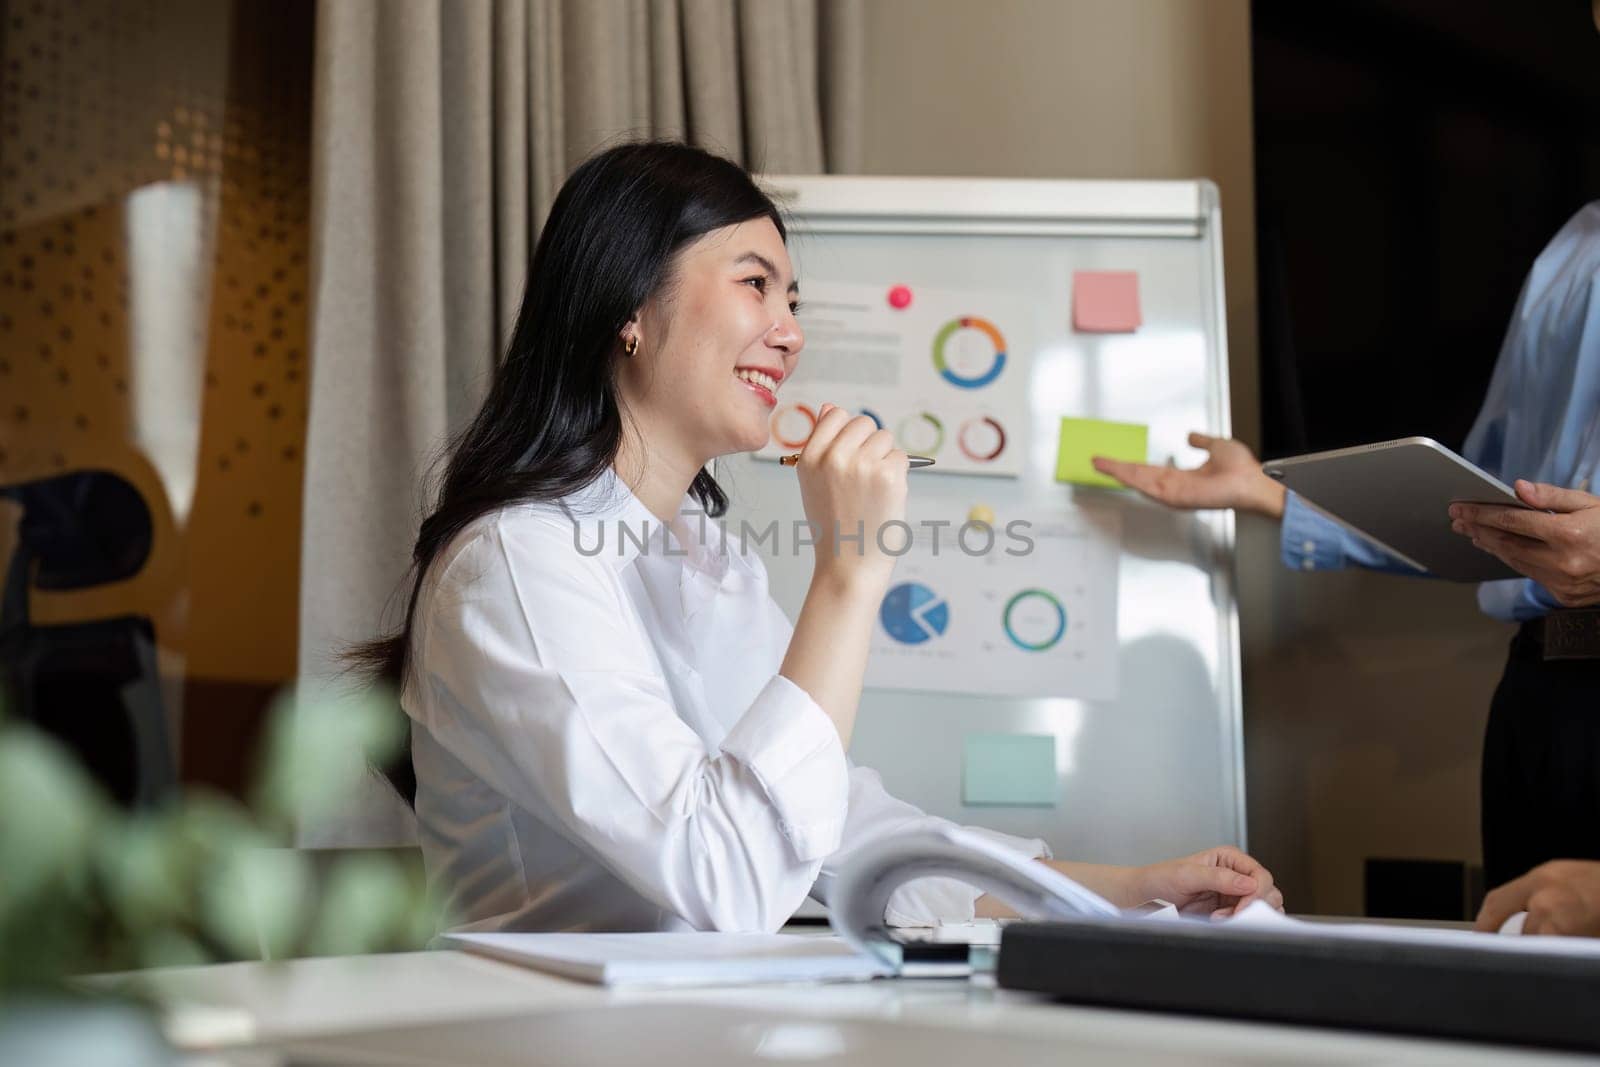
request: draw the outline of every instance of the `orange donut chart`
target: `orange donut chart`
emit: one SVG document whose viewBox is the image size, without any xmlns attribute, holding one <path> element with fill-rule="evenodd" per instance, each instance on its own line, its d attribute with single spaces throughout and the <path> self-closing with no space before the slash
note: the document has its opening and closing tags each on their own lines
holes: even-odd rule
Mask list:
<svg viewBox="0 0 1600 1067">
<path fill-rule="evenodd" d="M 934 367 L 945 380 L 959 388 L 974 389 L 982 388 L 992 383 L 1000 375 L 1006 364 L 1007 355 L 1005 339 L 996 326 L 987 320 L 976 316 L 963 316 L 947 322 L 934 337 L 932 354 Z M 992 362 L 987 370 L 973 377 L 964 376 L 949 365 L 945 353 L 945 346 L 955 334 L 962 329 L 976 330 L 986 336 L 994 349 Z"/>
<path fill-rule="evenodd" d="M 981 416 L 965 421 L 957 433 L 957 444 L 963 454 L 974 462 L 991 462 L 1005 450 L 1007 439 L 1004 427 L 996 420 L 987 416 Z M 991 427 L 996 437 L 996 443 L 991 451 L 983 453 L 973 448 L 968 441 L 968 431 L 986 424 Z"/>
<path fill-rule="evenodd" d="M 804 447 L 817 423 L 817 415 L 807 404 L 795 403 L 778 408 L 771 417 L 770 426 L 773 438 L 784 447 L 792 449 Z M 797 439 L 785 437 L 780 430 L 780 421 L 790 411 L 798 412 L 806 418 L 808 425 L 805 435 Z"/>
</svg>

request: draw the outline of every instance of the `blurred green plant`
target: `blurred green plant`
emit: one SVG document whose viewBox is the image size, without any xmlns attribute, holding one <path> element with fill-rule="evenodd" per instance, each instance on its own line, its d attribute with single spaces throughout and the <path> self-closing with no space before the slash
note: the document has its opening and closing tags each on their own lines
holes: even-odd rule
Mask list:
<svg viewBox="0 0 1600 1067">
<path fill-rule="evenodd" d="M 276 701 L 269 715 L 259 769 L 247 806 L 216 792 L 190 788 L 156 809 L 123 810 L 112 803 L 63 747 L 35 727 L 0 716 L 0 996 L 62 989 L 70 977 L 93 972 L 220 961 L 403 950 L 422 947 L 445 920 L 417 873 L 399 854 L 381 851 L 335 853 L 314 863 L 308 853 L 290 847 L 295 824 L 328 816 L 342 801 L 343 773 L 354 757 L 381 766 L 404 744 L 404 730 L 389 693 L 370 692 L 316 704 L 300 704 L 287 694 Z"/>
</svg>

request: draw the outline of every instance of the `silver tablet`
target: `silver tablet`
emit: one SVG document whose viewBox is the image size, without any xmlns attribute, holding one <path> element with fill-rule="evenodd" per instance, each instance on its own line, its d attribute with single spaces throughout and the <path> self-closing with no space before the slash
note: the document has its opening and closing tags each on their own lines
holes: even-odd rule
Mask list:
<svg viewBox="0 0 1600 1067">
<path fill-rule="evenodd" d="M 1451 529 L 1448 507 L 1455 502 L 1488 503 L 1526 508 L 1511 488 L 1428 437 L 1407 438 L 1266 462 L 1262 469 L 1316 508 L 1410 564 L 1438 578 L 1461 581 L 1481 581 L 1522 576 Z"/>
</svg>

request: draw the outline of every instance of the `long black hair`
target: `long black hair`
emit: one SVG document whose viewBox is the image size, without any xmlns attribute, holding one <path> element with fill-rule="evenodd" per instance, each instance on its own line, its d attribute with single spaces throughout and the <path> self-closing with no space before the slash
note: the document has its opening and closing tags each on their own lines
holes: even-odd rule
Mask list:
<svg viewBox="0 0 1600 1067">
<path fill-rule="evenodd" d="M 653 294 L 669 283 L 676 252 L 711 231 L 757 218 L 768 218 L 787 239 L 777 208 L 739 164 L 679 142 L 647 141 L 618 145 L 592 156 L 571 174 L 557 196 L 536 246 L 513 334 L 483 404 L 471 423 L 450 443 L 436 503 L 422 523 L 415 547 L 404 621 L 398 631 L 351 649 L 345 658 L 370 679 L 400 688 L 410 667 L 411 639 L 418 596 L 430 564 L 463 528 L 482 515 L 514 503 L 561 498 L 591 483 L 614 462 L 624 433 L 614 371 L 622 354 L 621 330 Z M 701 469 L 689 490 L 711 516 L 723 514 L 728 501 L 708 471 Z M 417 784 L 408 746 L 395 763 L 381 769 L 408 803 L 414 804 Z"/>
</svg>

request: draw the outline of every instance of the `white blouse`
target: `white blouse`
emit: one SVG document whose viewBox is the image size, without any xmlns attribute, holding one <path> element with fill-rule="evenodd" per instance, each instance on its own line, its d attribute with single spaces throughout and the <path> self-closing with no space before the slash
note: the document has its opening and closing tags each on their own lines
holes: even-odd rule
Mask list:
<svg viewBox="0 0 1600 1067">
<path fill-rule="evenodd" d="M 420 838 L 430 877 L 446 895 L 459 928 L 482 930 L 776 930 L 810 894 L 825 904 L 831 877 L 849 851 L 933 817 L 887 794 L 876 772 L 850 764 L 831 720 L 802 689 L 777 673 L 793 630 L 769 594 L 764 565 L 726 540 L 690 498 L 670 532 L 611 472 L 563 501 L 507 507 L 471 523 L 432 564 L 416 609 L 411 679 L 401 700 L 412 721 Z M 922 879 L 892 897 L 885 921 L 898 926 L 970 920 L 978 890 L 947 879 Z M 1047 855 L 1043 841 L 989 835 L 1030 856 Z"/>
</svg>

